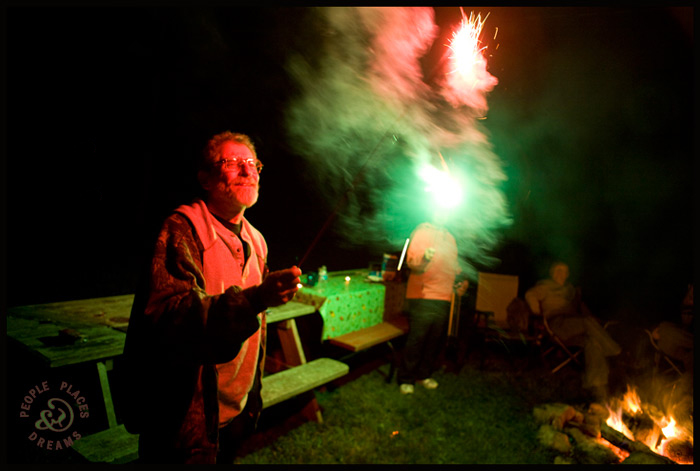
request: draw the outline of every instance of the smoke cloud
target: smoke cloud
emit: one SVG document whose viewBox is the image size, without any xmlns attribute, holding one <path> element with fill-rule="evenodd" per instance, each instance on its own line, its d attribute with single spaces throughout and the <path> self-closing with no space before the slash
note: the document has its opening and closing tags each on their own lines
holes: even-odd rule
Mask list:
<svg viewBox="0 0 700 471">
<path fill-rule="evenodd" d="M 440 34 L 432 8 L 315 8 L 314 27 L 318 28 L 318 40 L 313 51 L 291 55 L 285 67 L 295 83 L 297 91 L 284 116 L 291 146 L 305 161 L 309 170 L 308 184 L 317 187 L 329 215 L 338 210 L 332 228 L 348 246 L 360 244 L 379 251 L 398 251 L 417 224 L 429 219 L 436 208 L 431 206 L 418 172 L 423 164 L 439 165 L 442 157 L 452 173 L 464 182 L 466 196 L 464 203 L 452 213 L 450 229 L 456 238 L 468 273 L 474 275 L 473 263 L 487 264 L 493 260 L 490 251 L 498 244 L 500 231 L 510 224 L 510 216 L 501 187 L 506 178 L 501 161 L 495 153 L 479 120 L 487 111 L 486 96 L 498 81 L 483 68 L 479 85 L 455 94 L 448 80 L 437 75 L 445 73 L 444 61 L 426 66 L 426 55 Z"/>
</svg>

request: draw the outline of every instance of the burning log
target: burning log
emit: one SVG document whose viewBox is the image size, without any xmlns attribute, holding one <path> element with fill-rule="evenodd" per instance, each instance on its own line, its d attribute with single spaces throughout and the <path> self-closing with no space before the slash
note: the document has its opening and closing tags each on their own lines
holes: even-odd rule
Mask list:
<svg viewBox="0 0 700 471">
<path fill-rule="evenodd" d="M 638 412 L 634 414 L 624 411 L 622 412 L 622 420 L 634 436 L 636 441 L 647 443 L 655 437 L 658 437 L 660 433 L 660 428 L 649 415 L 642 412 Z"/>
<path fill-rule="evenodd" d="M 665 452 L 668 456 L 676 462 L 682 464 L 693 464 L 693 444 L 686 440 L 673 439 L 666 445 Z"/>
<path fill-rule="evenodd" d="M 614 451 L 600 443 L 595 439 L 578 428 L 568 427 L 566 430 L 567 434 L 575 440 L 574 455 L 580 464 L 615 464 L 620 462 L 620 457 Z"/>
<path fill-rule="evenodd" d="M 677 464 L 670 460 L 662 456 L 652 453 L 638 452 L 634 452 L 629 455 L 629 457 L 622 461 L 622 464 L 670 464 L 668 463 Z"/>
<path fill-rule="evenodd" d="M 640 463 L 643 461 L 664 464 L 676 464 L 673 460 L 657 454 L 647 446 L 641 442 L 629 439 L 622 433 L 616 430 L 604 423 L 601 423 L 600 431 L 603 438 L 615 446 L 629 452 L 630 456 L 623 463 L 635 463 Z"/>
<path fill-rule="evenodd" d="M 533 409 L 534 419 L 541 425 L 537 435 L 541 444 L 557 451 L 563 455 L 562 460 L 574 460 L 581 464 L 609 464 L 613 463 L 638 464 L 672 464 L 693 462 L 693 449 L 692 440 L 675 438 L 666 443 L 662 451 L 656 448 L 653 449 L 642 441 L 650 437 L 657 447 L 661 440 L 666 438 L 658 424 L 643 411 L 622 414 L 626 426 L 632 429 L 624 433 L 617 430 L 606 422 L 612 415 L 599 406 L 591 405 L 585 413 L 572 406 L 560 403 L 539 405 Z"/>
</svg>

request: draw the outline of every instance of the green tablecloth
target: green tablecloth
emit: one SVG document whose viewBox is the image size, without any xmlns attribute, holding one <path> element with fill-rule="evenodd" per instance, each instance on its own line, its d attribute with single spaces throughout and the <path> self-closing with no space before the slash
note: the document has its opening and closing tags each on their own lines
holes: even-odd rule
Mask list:
<svg viewBox="0 0 700 471">
<path fill-rule="evenodd" d="M 314 306 L 320 313 L 324 322 L 322 336 L 322 341 L 381 323 L 383 319 L 386 289 L 383 283 L 366 281 L 369 270 L 351 270 L 339 272 L 329 272 L 327 281 L 318 283 L 314 286 L 305 285 L 297 293 L 294 300 L 303 303 Z M 350 276 L 350 280 L 346 282 L 345 276 Z"/>
</svg>

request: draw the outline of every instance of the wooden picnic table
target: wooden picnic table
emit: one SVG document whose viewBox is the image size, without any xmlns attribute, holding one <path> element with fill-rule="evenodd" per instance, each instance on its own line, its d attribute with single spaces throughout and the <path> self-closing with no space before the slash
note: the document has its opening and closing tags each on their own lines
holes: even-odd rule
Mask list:
<svg viewBox="0 0 700 471">
<path fill-rule="evenodd" d="M 134 294 L 123 295 L 14 307 L 7 309 L 7 336 L 41 364 L 53 368 L 75 365 L 94 365 L 100 382 L 106 414 L 108 429 L 80 439 L 72 447 L 90 461 L 127 462 L 137 458 L 138 436 L 129 434 L 117 421 L 108 375 L 115 359 L 122 355 Z M 324 333 L 322 341 L 336 336 L 338 346 L 350 342 L 352 351 L 392 339 L 401 332 L 392 332 L 389 337 L 382 329 L 390 325 L 385 323 L 401 311 L 405 288 L 404 284 L 368 282 L 366 269 L 329 273 L 329 281 L 316 287 L 304 286 L 292 302 L 267 310 L 267 323 L 280 339 L 284 366 L 263 377 L 263 397 L 264 407 L 276 404 L 296 395 L 308 392 L 347 373 L 348 365 L 329 358 L 319 358 L 307 363 L 295 318 L 319 312 L 324 322 Z M 306 416 L 323 421 L 315 397 L 311 397 L 305 411 Z M 349 337 L 362 337 L 361 348 Z M 351 280 L 346 285 L 344 276 L 350 276 Z"/>
<path fill-rule="evenodd" d="M 14 307 L 7 309 L 7 336 L 29 355 L 44 365 L 53 368 L 75 365 L 95 365 L 100 382 L 108 426 L 107 430 L 76 441 L 73 448 L 91 460 L 122 462 L 135 459 L 138 436 L 129 434 L 117 422 L 108 375 L 108 371 L 112 369 L 114 359 L 122 355 L 134 294 L 116 296 Z M 306 374 L 294 375 L 270 376 L 264 379 L 264 386 L 268 386 L 262 398 L 270 405 L 347 373 L 347 365 L 328 359 L 320 359 L 305 369 Z M 314 307 L 293 301 L 267 310 L 267 324 L 276 325 L 286 364 L 296 366 L 307 364 L 294 318 L 316 312 Z M 320 410 L 314 400 L 313 411 L 320 421 Z M 120 453 L 120 448 L 128 451 Z"/>
</svg>

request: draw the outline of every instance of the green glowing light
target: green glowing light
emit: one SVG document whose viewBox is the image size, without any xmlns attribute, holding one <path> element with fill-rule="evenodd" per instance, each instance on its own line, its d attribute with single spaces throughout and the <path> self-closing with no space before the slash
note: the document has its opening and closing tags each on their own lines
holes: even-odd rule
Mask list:
<svg viewBox="0 0 700 471">
<path fill-rule="evenodd" d="M 464 194 L 462 186 L 452 175 L 447 172 L 426 164 L 420 169 L 419 174 L 422 179 L 426 184 L 425 191 L 431 195 L 435 204 L 442 208 L 449 209 L 459 206 L 462 202 Z"/>
</svg>

